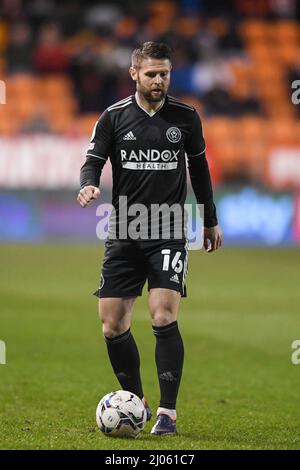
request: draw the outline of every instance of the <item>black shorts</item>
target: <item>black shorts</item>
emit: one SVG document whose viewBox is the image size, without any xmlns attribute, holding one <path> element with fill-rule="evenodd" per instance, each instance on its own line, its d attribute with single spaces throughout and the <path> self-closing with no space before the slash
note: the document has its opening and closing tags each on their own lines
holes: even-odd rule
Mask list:
<svg viewBox="0 0 300 470">
<path fill-rule="evenodd" d="M 180 292 L 183 297 L 186 297 L 185 279 L 186 279 L 188 257 L 187 244 L 186 240 L 174 240 L 136 241 L 128 240 L 124 241 L 114 240 L 107 240 L 105 243 L 105 253 L 99 287 L 94 294 L 100 298 L 109 297 L 130 297 L 141 296 L 144 284 L 148 279 L 148 290 L 155 288 L 166 288 Z"/>
</svg>

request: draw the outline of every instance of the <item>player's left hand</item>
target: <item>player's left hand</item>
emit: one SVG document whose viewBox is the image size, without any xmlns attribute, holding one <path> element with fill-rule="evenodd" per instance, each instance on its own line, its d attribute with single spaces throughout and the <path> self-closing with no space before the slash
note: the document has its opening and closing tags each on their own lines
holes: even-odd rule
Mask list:
<svg viewBox="0 0 300 470">
<path fill-rule="evenodd" d="M 205 250 L 209 253 L 215 251 L 222 246 L 223 238 L 223 233 L 221 228 L 218 224 L 214 227 L 208 228 L 204 227 L 204 244 Z"/>
</svg>

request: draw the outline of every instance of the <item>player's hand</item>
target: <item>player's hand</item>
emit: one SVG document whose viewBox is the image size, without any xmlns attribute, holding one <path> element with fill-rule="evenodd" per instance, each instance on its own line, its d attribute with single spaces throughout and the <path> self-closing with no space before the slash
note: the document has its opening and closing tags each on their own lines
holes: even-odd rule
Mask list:
<svg viewBox="0 0 300 470">
<path fill-rule="evenodd" d="M 100 195 L 100 189 L 97 187 L 90 185 L 89 185 L 80 190 L 78 196 L 77 195 L 77 200 L 82 207 L 86 207 L 92 200 L 97 199 Z"/>
<path fill-rule="evenodd" d="M 204 227 L 204 246 L 207 252 L 210 253 L 214 251 L 215 251 L 222 246 L 223 238 L 223 233 L 221 228 L 218 224 L 217 226 L 209 228 Z"/>
</svg>

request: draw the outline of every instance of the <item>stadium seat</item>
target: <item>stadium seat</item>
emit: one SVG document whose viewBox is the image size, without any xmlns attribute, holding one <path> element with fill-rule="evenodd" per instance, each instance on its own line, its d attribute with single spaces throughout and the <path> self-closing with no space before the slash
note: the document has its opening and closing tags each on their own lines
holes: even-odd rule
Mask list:
<svg viewBox="0 0 300 470">
<path fill-rule="evenodd" d="M 200 26 L 199 19 L 194 17 L 184 17 L 178 19 L 175 24 L 175 31 L 180 35 L 183 37 L 187 38 L 196 35 L 199 30 Z"/>
<path fill-rule="evenodd" d="M 235 122 L 227 118 L 214 117 L 206 120 L 204 128 L 206 134 L 211 140 L 214 145 L 217 142 L 223 142 L 229 140 L 234 137 L 235 127 Z"/>
<path fill-rule="evenodd" d="M 240 119 L 238 124 L 238 128 L 243 140 L 248 142 L 253 141 L 263 140 L 265 138 L 265 134 L 264 125 L 265 121 L 263 118 L 259 118 L 254 116 L 248 116 Z"/>
<path fill-rule="evenodd" d="M 36 86 L 38 81 L 33 75 L 29 74 L 16 74 L 8 78 L 7 87 L 10 91 L 10 95 L 15 97 L 18 96 L 22 96 L 26 95 L 29 96 L 35 95 Z"/>
<path fill-rule="evenodd" d="M 79 117 L 78 117 L 74 123 L 74 130 L 76 133 L 83 134 L 89 136 L 91 136 L 93 130 L 97 121 L 99 120 L 100 114 L 98 113 L 87 113 L 83 115 Z"/>
<path fill-rule="evenodd" d="M 297 128 L 294 124 L 294 120 L 289 120 L 283 119 L 279 117 L 279 118 L 271 120 L 266 123 L 267 133 L 269 142 L 279 144 L 292 144 L 297 141 Z"/>
<path fill-rule="evenodd" d="M 137 22 L 133 17 L 123 17 L 116 25 L 114 31 L 117 36 L 120 40 L 125 39 L 129 37 L 132 37 L 136 32 L 138 27 Z"/>
<path fill-rule="evenodd" d="M 299 44 L 300 40 L 300 30 L 299 25 L 296 21 L 288 20 L 282 20 L 273 25 L 274 37 L 273 35 L 274 40 L 280 42 L 284 44 L 289 43 Z"/>
<path fill-rule="evenodd" d="M 300 49 L 298 45 L 293 43 L 286 42 L 281 44 L 277 46 L 276 50 L 276 54 L 277 60 L 281 62 L 283 66 L 293 66 L 296 62 L 300 55 Z"/>
<path fill-rule="evenodd" d="M 267 30 L 267 25 L 264 21 L 253 19 L 243 21 L 239 26 L 240 33 L 246 42 L 254 44 L 255 43 L 259 44 L 260 43 L 264 43 L 265 41 Z"/>
<path fill-rule="evenodd" d="M 47 108 L 47 112 L 51 118 L 52 115 L 58 116 L 61 113 L 66 113 L 70 114 L 75 115 L 75 114 L 77 110 L 77 102 L 71 97 L 66 96 L 68 97 L 56 97 L 52 100 L 47 97 L 46 104 Z"/>
<path fill-rule="evenodd" d="M 153 37 L 155 37 L 161 35 L 166 34 L 170 27 L 170 21 L 168 18 L 156 16 L 152 16 L 148 21 L 145 26 L 146 30 L 149 35 L 153 35 Z"/>
<path fill-rule="evenodd" d="M 42 105 L 35 95 L 32 96 L 24 94 L 23 98 L 18 96 L 13 96 L 8 100 L 6 105 L 7 109 L 13 113 L 15 117 L 15 119 L 23 121 L 25 124 L 25 121 L 30 119 L 38 111 L 38 107 Z"/>
<path fill-rule="evenodd" d="M 159 1 L 149 2 L 148 8 L 150 15 L 171 19 L 175 16 L 177 9 L 176 3 L 168 0 L 163 0 Z"/>
<path fill-rule="evenodd" d="M 257 43 L 259 44 L 254 43 L 256 44 L 248 44 L 247 49 L 250 57 L 255 63 L 259 64 L 259 66 L 263 63 L 273 62 L 274 54 L 273 48 L 271 48 L 268 44 L 264 43 Z"/>
<path fill-rule="evenodd" d="M 54 119 L 48 118 L 49 126 L 51 131 L 55 133 L 61 134 L 65 134 L 72 133 L 73 131 L 73 126 L 74 118 L 72 114 L 68 113 L 61 113 Z"/>
<path fill-rule="evenodd" d="M 13 135 L 17 133 L 20 127 L 20 121 L 15 115 L 14 111 L 6 105 L 5 106 L 1 105 L 0 106 L 0 137 L 5 136 L 9 136 Z"/>
<path fill-rule="evenodd" d="M 220 36 L 224 34 L 228 31 L 228 22 L 225 20 L 219 17 L 214 17 L 216 18 L 208 18 L 207 21 L 207 28 L 211 31 L 218 36 Z"/>
<path fill-rule="evenodd" d="M 276 81 L 276 82 L 285 80 L 283 68 L 279 65 L 273 62 L 265 62 L 255 69 L 255 75 L 256 79 L 264 83 L 268 82 L 268 83 Z"/>
<path fill-rule="evenodd" d="M 187 104 L 194 107 L 200 115 L 201 116 L 205 115 L 204 114 L 204 108 L 202 102 L 195 97 L 182 95 L 178 95 L 179 100 L 180 99 Z"/>
<path fill-rule="evenodd" d="M 72 94 L 72 85 L 70 81 L 67 77 L 57 75 L 59 76 L 51 76 L 44 78 L 43 79 L 43 93 L 49 97 L 57 97 L 61 98 L 62 97 L 71 96 Z"/>
</svg>

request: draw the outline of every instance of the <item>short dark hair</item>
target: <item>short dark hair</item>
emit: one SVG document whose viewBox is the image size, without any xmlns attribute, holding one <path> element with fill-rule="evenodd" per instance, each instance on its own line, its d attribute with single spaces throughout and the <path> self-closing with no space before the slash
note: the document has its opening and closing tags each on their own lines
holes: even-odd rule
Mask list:
<svg viewBox="0 0 300 470">
<path fill-rule="evenodd" d="M 133 51 L 132 56 L 132 66 L 136 68 L 140 66 L 141 61 L 147 58 L 162 59 L 169 59 L 171 63 L 171 50 L 169 46 L 163 43 L 152 42 L 150 41 L 144 43 Z"/>
</svg>

